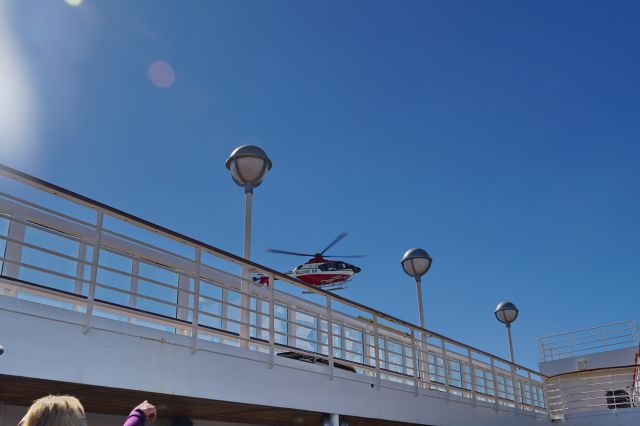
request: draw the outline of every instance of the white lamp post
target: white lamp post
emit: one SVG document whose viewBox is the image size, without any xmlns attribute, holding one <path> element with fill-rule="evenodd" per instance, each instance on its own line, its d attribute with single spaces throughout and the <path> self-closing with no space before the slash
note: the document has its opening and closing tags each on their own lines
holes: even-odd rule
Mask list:
<svg viewBox="0 0 640 426">
<path fill-rule="evenodd" d="M 264 151 L 260 147 L 249 145 L 243 145 L 234 150 L 226 162 L 226 167 L 230 170 L 233 179 L 235 183 L 245 188 L 245 216 L 244 233 L 243 256 L 247 261 L 250 257 L 251 217 L 252 200 L 253 189 L 261 184 L 263 178 L 267 171 L 272 168 L 272 163 Z"/>
<path fill-rule="evenodd" d="M 421 284 L 421 278 L 430 268 L 433 260 L 425 250 L 417 248 L 413 248 L 407 251 L 406 251 L 402 258 L 401 263 L 405 273 L 415 278 L 416 284 L 418 304 L 420 324 L 421 328 L 425 329 L 423 310 Z"/>
<path fill-rule="evenodd" d="M 423 309 L 421 285 L 421 278 L 431 267 L 432 260 L 428 253 L 424 250 L 419 248 L 413 248 L 406 251 L 401 260 L 401 264 L 405 273 L 415 278 L 416 284 L 420 325 L 421 329 L 425 329 Z M 426 350 L 427 336 L 425 332 L 420 330 L 420 342 L 418 346 L 420 356 L 418 365 L 419 377 L 427 378 L 429 377 L 426 370 L 427 363 Z"/>
<path fill-rule="evenodd" d="M 512 302 L 504 301 L 497 305 L 495 311 L 495 315 L 498 320 L 506 325 L 510 352 L 511 362 L 514 363 L 514 355 L 512 341 L 511 330 L 510 332 L 511 323 L 517 319 L 519 311 L 516 306 Z"/>
<path fill-rule="evenodd" d="M 251 216 L 253 189 L 261 184 L 263 178 L 268 170 L 272 169 L 272 162 L 261 148 L 251 145 L 242 145 L 233 150 L 226 162 L 226 167 L 230 170 L 234 182 L 245 189 L 245 212 L 244 231 L 243 256 L 246 260 L 250 260 Z M 249 295 L 250 287 L 248 286 L 250 270 L 243 266 L 242 271 L 243 280 L 241 285 L 242 293 L 241 337 L 249 340 Z"/>
</svg>

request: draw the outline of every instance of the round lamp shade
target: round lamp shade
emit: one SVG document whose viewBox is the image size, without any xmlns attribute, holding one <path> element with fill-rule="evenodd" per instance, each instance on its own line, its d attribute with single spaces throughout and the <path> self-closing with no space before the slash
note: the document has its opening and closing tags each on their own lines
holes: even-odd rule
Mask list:
<svg viewBox="0 0 640 426">
<path fill-rule="evenodd" d="M 255 187 L 259 185 L 267 171 L 271 169 L 272 163 L 264 151 L 259 147 L 251 145 L 243 145 L 234 150 L 226 162 L 226 166 L 231 172 L 234 182 L 241 186 L 250 186 Z"/>
<path fill-rule="evenodd" d="M 403 255 L 401 262 L 402 267 L 407 274 L 413 277 L 418 278 L 426 273 L 431 266 L 432 260 L 428 253 L 425 250 L 417 248 L 412 248 Z"/>
<path fill-rule="evenodd" d="M 519 311 L 513 303 L 505 301 L 498 304 L 495 310 L 495 316 L 499 321 L 508 325 L 514 321 L 515 321 L 518 315 Z"/>
</svg>

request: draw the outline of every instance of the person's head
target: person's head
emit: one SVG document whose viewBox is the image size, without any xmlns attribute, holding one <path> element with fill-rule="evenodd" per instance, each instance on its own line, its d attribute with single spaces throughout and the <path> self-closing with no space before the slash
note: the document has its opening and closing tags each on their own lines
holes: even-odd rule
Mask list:
<svg viewBox="0 0 640 426">
<path fill-rule="evenodd" d="M 20 421 L 19 426 L 86 426 L 85 410 L 77 398 L 66 395 L 50 395 L 37 400 L 32 404 L 24 418 Z"/>
</svg>

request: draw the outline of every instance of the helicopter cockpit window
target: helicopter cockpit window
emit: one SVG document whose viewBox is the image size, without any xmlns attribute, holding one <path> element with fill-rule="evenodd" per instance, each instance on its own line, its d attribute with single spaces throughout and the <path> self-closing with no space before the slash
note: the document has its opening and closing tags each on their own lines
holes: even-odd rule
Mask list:
<svg viewBox="0 0 640 426">
<path fill-rule="evenodd" d="M 340 268 L 338 262 L 328 262 L 321 265 L 319 265 L 319 269 L 323 271 L 334 271 Z"/>
</svg>

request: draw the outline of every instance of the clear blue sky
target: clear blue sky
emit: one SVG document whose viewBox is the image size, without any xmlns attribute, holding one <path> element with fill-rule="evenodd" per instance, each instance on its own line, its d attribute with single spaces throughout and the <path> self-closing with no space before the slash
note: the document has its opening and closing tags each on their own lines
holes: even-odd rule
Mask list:
<svg viewBox="0 0 640 426">
<path fill-rule="evenodd" d="M 513 329 L 517 360 L 534 368 L 537 361 L 536 337 L 611 321 L 638 319 L 640 247 L 640 3 L 619 1 L 269 1 L 86 1 L 74 8 L 61 0 L 7 1 L 0 3 L 0 160 L 4 163 L 234 253 L 241 254 L 243 191 L 233 184 L 223 163 L 233 148 L 246 142 L 263 147 L 275 164 L 254 197 L 253 260 L 284 271 L 299 263 L 299 259 L 264 252 L 269 247 L 303 251 L 320 249 L 342 230 L 351 233 L 334 251 L 367 255 L 356 263 L 364 269 L 343 296 L 416 323 L 418 317 L 413 283 L 401 270 L 399 260 L 405 250 L 416 245 L 429 251 L 435 261 L 423 284 L 427 327 L 505 357 L 508 353 L 504 329 L 494 318 L 492 309 L 504 298 L 515 302 L 522 312 Z M 149 65 L 162 59 L 175 71 L 175 82 L 168 88 L 156 88 L 146 75 Z"/>
</svg>

